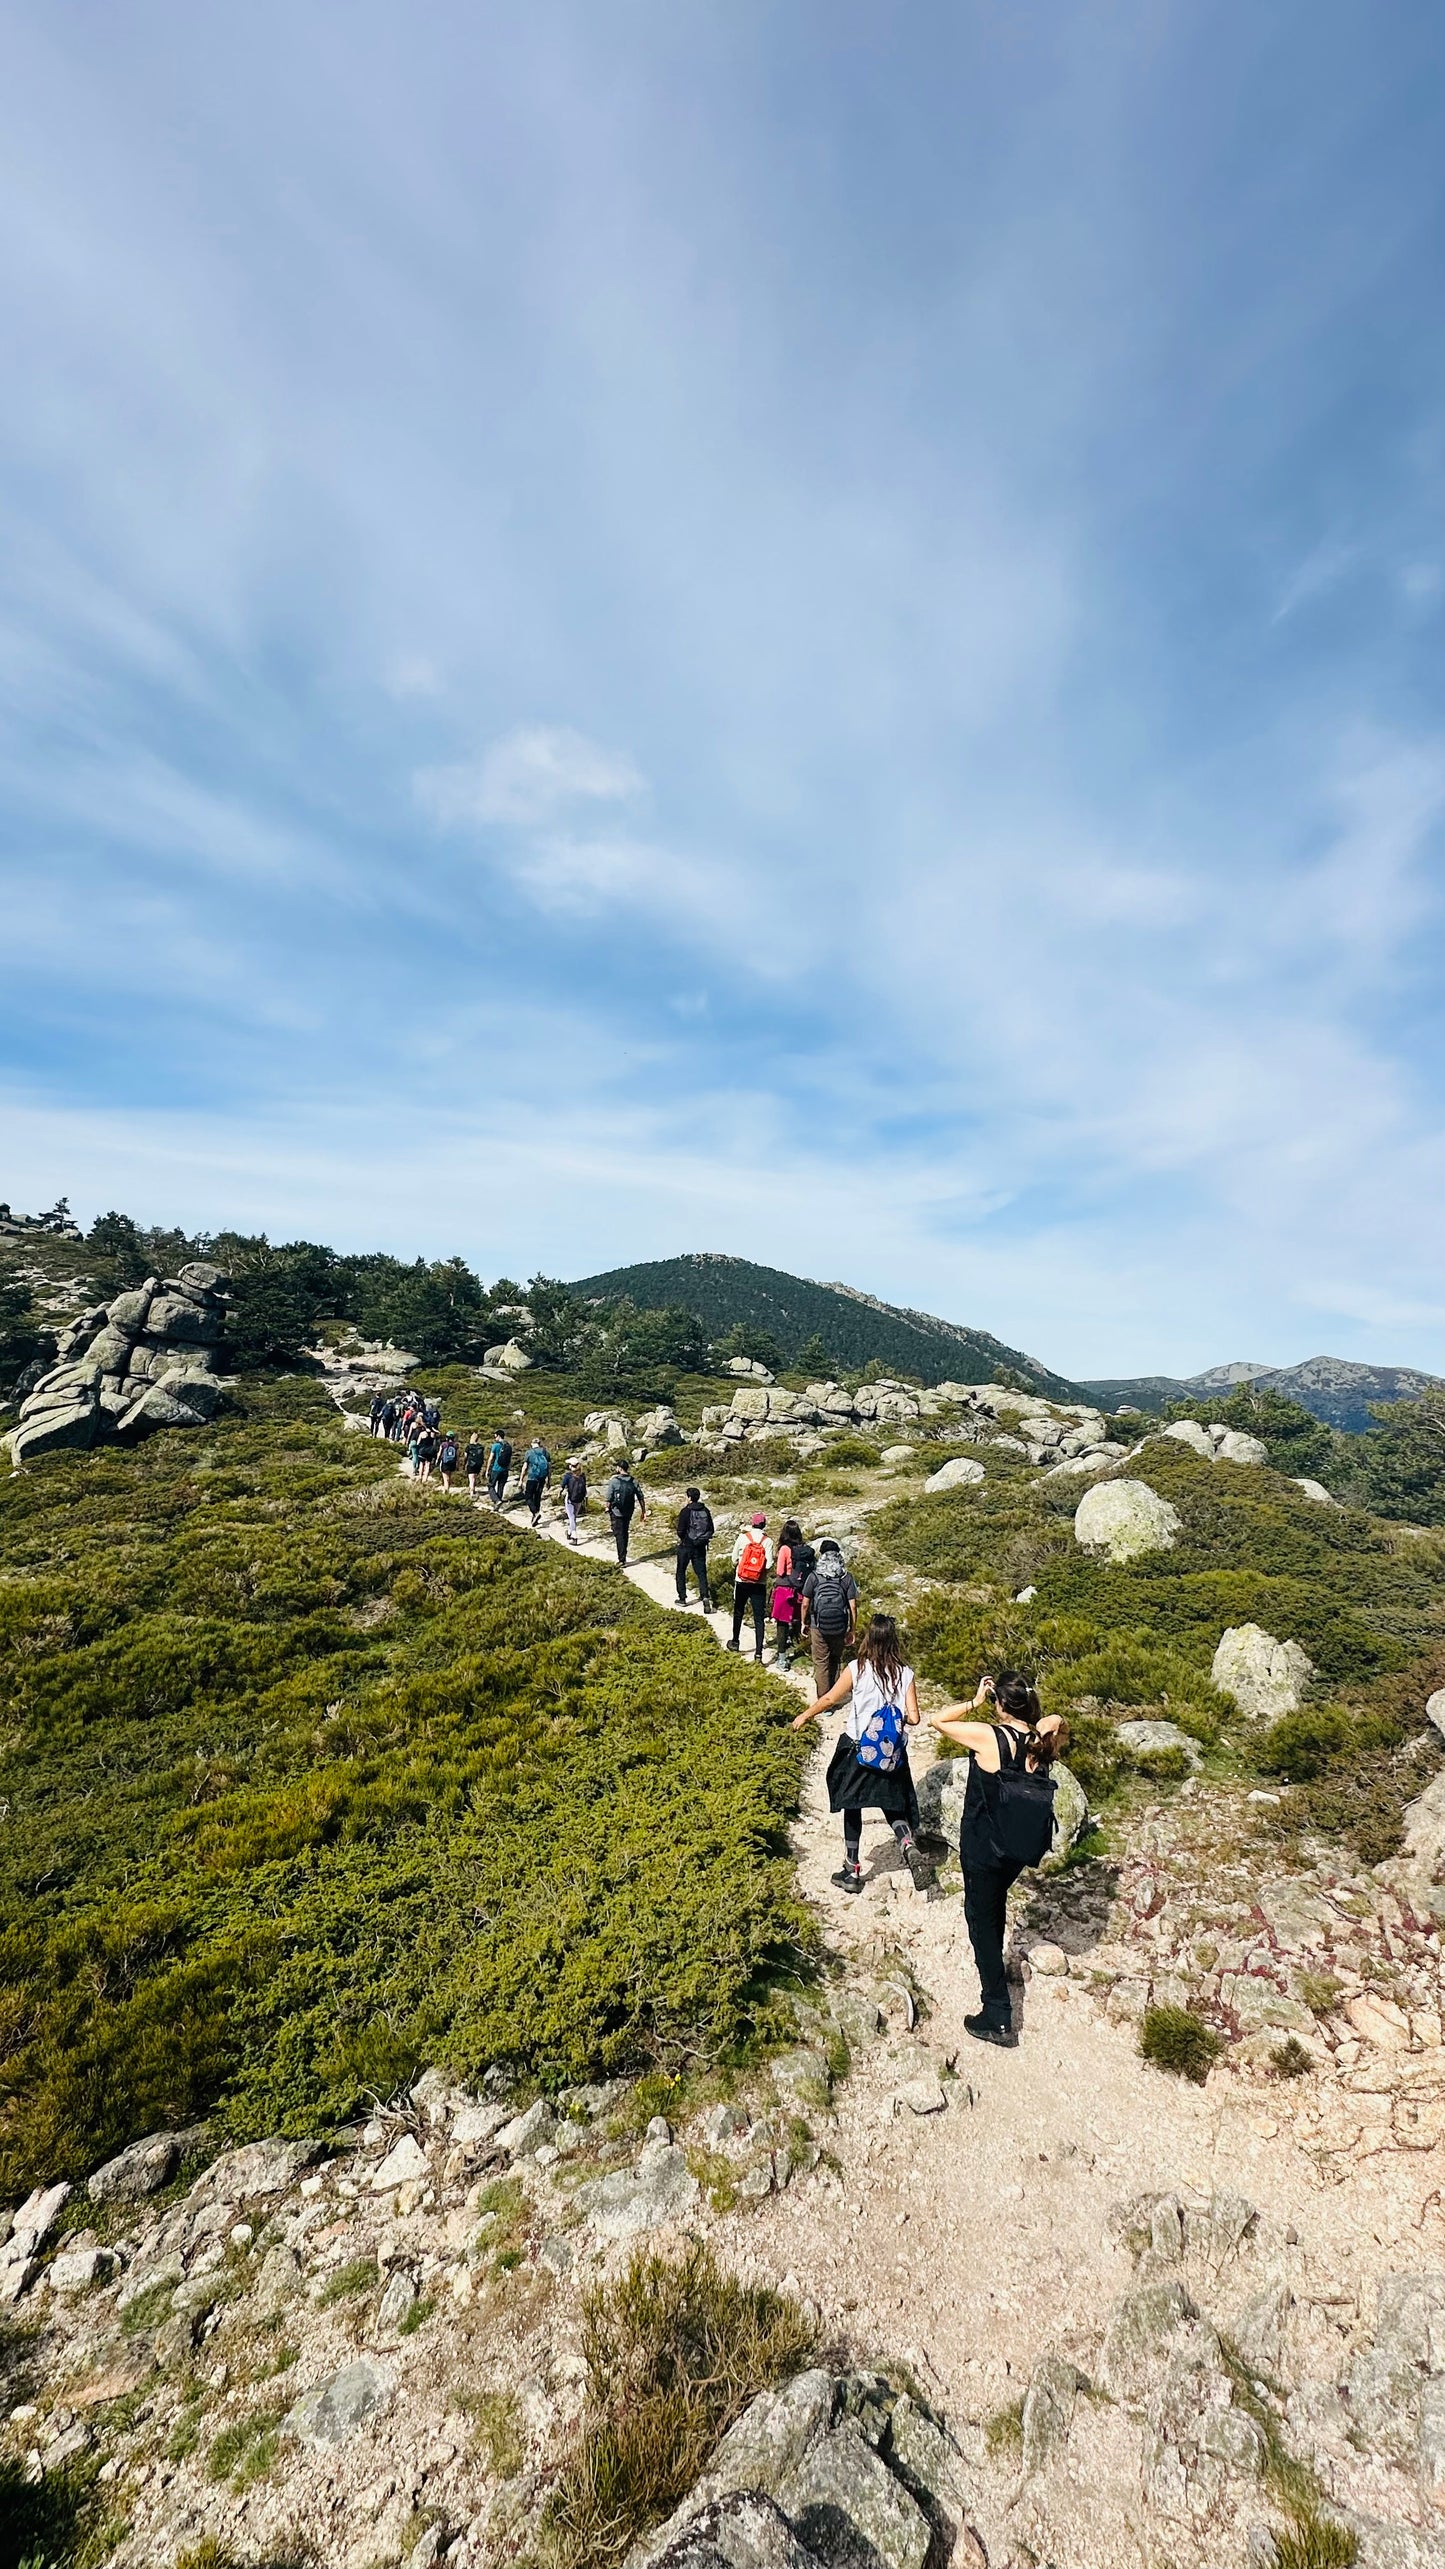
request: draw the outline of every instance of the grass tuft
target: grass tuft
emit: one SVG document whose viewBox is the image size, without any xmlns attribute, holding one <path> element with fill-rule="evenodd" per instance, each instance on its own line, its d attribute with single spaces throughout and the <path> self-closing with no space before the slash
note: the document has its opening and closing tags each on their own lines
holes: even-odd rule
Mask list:
<svg viewBox="0 0 1445 2569">
<path fill-rule="evenodd" d="M 1224 2047 L 1221 2036 L 1185 2007 L 1150 2007 L 1142 2019 L 1139 2048 L 1143 2059 L 1164 2070 L 1203 2086 L 1213 2064 Z"/>
<path fill-rule="evenodd" d="M 1358 2538 L 1345 2524 L 1310 2514 L 1272 2536 L 1273 2548 L 1271 2569 L 1353 2569 L 1358 2557 Z"/>
<path fill-rule="evenodd" d="M 814 2352 L 816 2328 L 793 2301 L 770 2288 L 745 2285 L 726 2274 L 705 2245 L 697 2244 L 676 2261 L 639 2251 L 618 2280 L 593 2290 L 584 2303 L 583 2351 L 588 2373 L 588 2403 L 578 2437 L 547 2509 L 546 2527 L 562 2569 L 602 2569 L 621 2559 L 636 2538 L 665 2517 L 702 2472 L 714 2445 L 755 2394 L 803 2370 Z"/>
</svg>

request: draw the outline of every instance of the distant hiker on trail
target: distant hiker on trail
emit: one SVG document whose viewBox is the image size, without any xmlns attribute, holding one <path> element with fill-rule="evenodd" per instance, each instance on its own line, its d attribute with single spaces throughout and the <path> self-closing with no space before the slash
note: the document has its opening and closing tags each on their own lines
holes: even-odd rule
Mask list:
<svg viewBox="0 0 1445 2569">
<path fill-rule="evenodd" d="M 858 1587 L 847 1570 L 838 1541 L 825 1537 L 820 1544 L 815 1568 L 803 1579 L 802 1630 L 810 1639 L 815 1682 L 819 1696 L 828 1692 L 838 1679 L 844 1659 L 855 1639 Z"/>
<path fill-rule="evenodd" d="M 588 1500 L 588 1484 L 585 1470 L 576 1458 L 570 1458 L 561 1485 L 567 1524 L 567 1539 L 574 1547 L 578 1541 L 578 1515 L 586 1511 Z"/>
<path fill-rule="evenodd" d="M 459 1444 L 455 1433 L 448 1431 L 442 1434 L 437 1453 L 437 1469 L 444 1488 L 450 1493 L 452 1478 L 458 1467 L 459 1459 Z"/>
<path fill-rule="evenodd" d="M 701 1605 L 705 1613 L 711 1609 L 707 1552 L 715 1531 L 713 1518 L 697 1487 L 689 1486 L 676 1521 L 677 1552 L 676 1557 L 677 1602 L 681 1606 L 687 1606 L 687 1574 L 690 1568 L 696 1577 Z"/>
<path fill-rule="evenodd" d="M 1009 2046 L 1016 2041 L 1004 1958 L 1008 1891 L 1022 1870 L 1041 1862 L 1052 1846 L 1054 1783 L 1048 1768 L 1067 1741 L 1067 1727 L 1058 1716 L 1043 1717 L 1033 1684 L 1017 1671 L 1001 1670 L 996 1678 L 984 1676 L 970 1705 L 957 1705 L 930 1717 L 936 1729 L 971 1752 L 960 1834 L 965 1916 L 980 1981 L 981 2010 L 964 2021 L 967 2032 L 981 2040 Z M 970 1718 L 991 1703 L 995 1719 Z"/>
<path fill-rule="evenodd" d="M 487 1470 L 487 1483 L 493 1509 L 499 1509 L 502 1504 L 513 1458 L 513 1447 L 502 1431 L 498 1430 L 494 1435 L 489 1454 Z"/>
<path fill-rule="evenodd" d="M 370 1429 L 373 1437 L 380 1436 L 383 1432 L 382 1421 L 386 1406 L 386 1399 L 384 1394 L 379 1391 L 373 1396 L 370 1406 Z"/>
<path fill-rule="evenodd" d="M 433 1431 L 439 1430 L 441 1423 L 441 1415 L 440 1404 L 433 1400 L 423 1402 L 422 1407 L 423 1420 L 427 1428 Z"/>
<path fill-rule="evenodd" d="M 523 1499 L 528 1509 L 532 1527 L 537 1527 L 543 1498 L 551 1476 L 551 1459 L 549 1451 L 538 1436 L 530 1443 L 523 1460 Z"/>
<path fill-rule="evenodd" d="M 632 1519 L 635 1511 L 645 1524 L 647 1511 L 643 1490 L 626 1464 L 620 1466 L 608 1482 L 605 1497 L 609 1521 L 614 1538 L 618 1563 L 623 1565 L 627 1563 Z"/>
<path fill-rule="evenodd" d="M 424 1481 L 429 1479 L 438 1448 L 438 1437 L 429 1425 L 423 1425 L 412 1442 L 415 1459 L 414 1469 L 416 1477 Z"/>
<path fill-rule="evenodd" d="M 792 1728 L 800 1730 L 814 1719 L 846 1703 L 849 1711 L 826 1772 L 830 1809 L 843 1815 L 844 1862 L 832 1880 L 850 1894 L 863 1891 L 860 1852 L 863 1808 L 875 1807 L 888 1819 L 898 1845 L 916 1878 L 921 1859 L 915 1841 L 919 1810 L 908 1757 L 906 1732 L 920 1723 L 914 1672 L 904 1661 L 897 1625 L 891 1616 L 876 1613 L 854 1659 L 829 1690 L 793 1720 Z"/>
<path fill-rule="evenodd" d="M 463 1467 L 466 1473 L 469 1493 L 475 1503 L 478 1497 L 478 1485 L 486 1466 L 486 1450 L 474 1429 L 466 1446 L 463 1457 Z"/>
<path fill-rule="evenodd" d="M 422 1431 L 418 1421 L 413 1420 L 408 1431 L 406 1455 L 408 1468 L 414 1478 L 419 1476 L 420 1465 L 418 1447 Z"/>
<path fill-rule="evenodd" d="M 788 1519 L 783 1525 L 779 1540 L 775 1580 L 771 1601 L 771 1613 L 775 1628 L 776 1664 L 785 1671 L 790 1668 L 793 1645 L 801 1627 L 803 1577 L 815 1566 L 816 1556 L 806 1544 L 796 1520 Z M 799 1563 L 806 1553 L 806 1570 L 800 1570 Z"/>
<path fill-rule="evenodd" d="M 732 1634 L 726 1648 L 738 1652 L 741 1627 L 746 1614 L 751 1612 L 755 1634 L 755 1662 L 763 1663 L 768 1574 L 773 1565 L 774 1547 L 766 1532 L 767 1516 L 759 1511 L 735 1539 L 733 1547 L 734 1585 Z"/>
</svg>

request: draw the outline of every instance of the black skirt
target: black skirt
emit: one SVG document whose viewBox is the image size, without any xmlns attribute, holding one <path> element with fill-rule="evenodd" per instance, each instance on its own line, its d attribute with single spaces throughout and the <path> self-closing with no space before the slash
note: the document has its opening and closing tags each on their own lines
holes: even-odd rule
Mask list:
<svg viewBox="0 0 1445 2569">
<path fill-rule="evenodd" d="M 915 1832 L 919 1824 L 918 1802 L 905 1745 L 898 1767 L 886 1772 L 860 1762 L 852 1738 L 844 1731 L 837 1741 L 827 1771 L 829 1806 L 833 1812 L 874 1806 L 888 1819 L 904 1819 Z"/>
</svg>

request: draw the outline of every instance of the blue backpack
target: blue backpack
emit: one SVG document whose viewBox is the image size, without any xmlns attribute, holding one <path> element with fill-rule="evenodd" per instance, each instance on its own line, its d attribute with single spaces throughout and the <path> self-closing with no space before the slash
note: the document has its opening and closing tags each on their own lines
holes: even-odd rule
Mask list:
<svg viewBox="0 0 1445 2569">
<path fill-rule="evenodd" d="M 876 1771 L 886 1773 L 895 1771 L 902 1762 L 905 1743 L 905 1716 L 902 1708 L 885 1699 L 877 1705 L 861 1724 L 855 1746 L 859 1763 Z"/>
</svg>

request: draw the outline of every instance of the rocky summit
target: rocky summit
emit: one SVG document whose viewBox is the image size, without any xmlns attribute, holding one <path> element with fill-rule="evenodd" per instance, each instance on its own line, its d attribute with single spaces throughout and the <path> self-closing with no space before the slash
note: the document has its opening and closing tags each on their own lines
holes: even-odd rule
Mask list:
<svg viewBox="0 0 1445 2569">
<path fill-rule="evenodd" d="M 60 1336 L 56 1362 L 28 1392 L 8 1441 L 14 1466 L 58 1450 L 85 1450 L 107 1439 L 130 1443 L 157 1428 L 200 1425 L 215 1415 L 225 1395 L 215 1370 L 224 1333 L 226 1276 L 215 1266 L 199 1261 L 184 1264 L 175 1277 L 148 1277 L 141 1285 L 81 1314 Z"/>
</svg>

